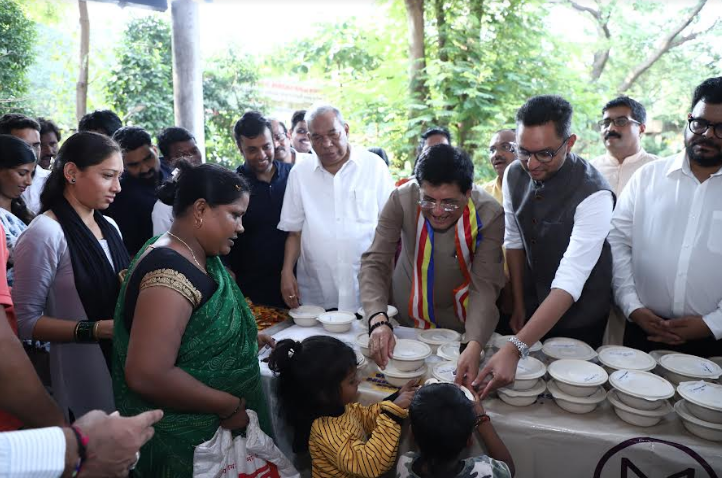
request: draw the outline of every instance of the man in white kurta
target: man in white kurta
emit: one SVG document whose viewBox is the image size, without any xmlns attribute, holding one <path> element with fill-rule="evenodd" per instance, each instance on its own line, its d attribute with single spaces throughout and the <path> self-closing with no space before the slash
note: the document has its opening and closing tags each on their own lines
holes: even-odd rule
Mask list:
<svg viewBox="0 0 722 478">
<path fill-rule="evenodd" d="M 607 103 L 602 110 L 603 117 L 599 124 L 602 137 L 607 153 L 590 161 L 593 166 L 599 170 L 611 186 L 614 193 L 618 197 L 634 173 L 644 165 L 660 158 L 646 152 L 641 145 L 641 138 L 646 128 L 646 111 L 643 105 L 628 97 L 622 96 Z"/>
<path fill-rule="evenodd" d="M 393 182 L 387 167 L 381 158 L 362 147 L 350 145 L 348 141 L 349 126 L 344 121 L 339 111 L 331 106 L 318 106 L 306 114 L 314 154 L 298 154 L 296 164 L 289 176 L 278 229 L 290 232 L 286 244 L 281 286 L 284 301 L 291 308 L 304 304 L 355 312 L 360 305 L 358 279 L 361 255 L 371 245 L 379 215 L 393 188 Z"/>
<path fill-rule="evenodd" d="M 617 204 L 608 238 L 613 254 L 615 298 L 624 315 L 630 319 L 625 335 L 624 344 L 644 350 L 663 348 L 703 356 L 722 355 L 722 220 L 722 92 L 722 77 L 707 80 L 696 90 L 693 109 L 685 129 L 685 152 L 647 165 L 634 175 Z"/>
</svg>

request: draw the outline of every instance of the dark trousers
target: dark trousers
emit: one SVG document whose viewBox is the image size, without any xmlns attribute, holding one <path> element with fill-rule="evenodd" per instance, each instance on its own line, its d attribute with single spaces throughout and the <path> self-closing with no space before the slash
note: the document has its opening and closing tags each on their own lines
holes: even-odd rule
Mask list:
<svg viewBox="0 0 722 478">
<path fill-rule="evenodd" d="M 707 357 L 722 356 L 722 340 L 716 340 L 712 337 L 698 340 L 690 341 L 680 345 L 670 345 L 665 343 L 649 341 L 647 338 L 647 333 L 639 326 L 635 323 L 627 321 L 624 337 L 624 345 L 633 348 L 647 352 L 658 349 L 672 350 L 676 352 L 694 355 L 701 357 Z"/>
</svg>

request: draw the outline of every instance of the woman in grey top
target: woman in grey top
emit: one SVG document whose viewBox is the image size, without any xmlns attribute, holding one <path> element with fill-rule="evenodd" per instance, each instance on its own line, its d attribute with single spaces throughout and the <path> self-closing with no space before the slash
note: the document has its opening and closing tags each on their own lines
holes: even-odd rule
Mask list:
<svg viewBox="0 0 722 478">
<path fill-rule="evenodd" d="M 50 368 L 53 393 L 66 416 L 70 410 L 76 418 L 95 408 L 110 412 L 115 411 L 109 367 L 113 326 L 112 316 L 119 289 L 118 273 L 127 267 L 129 258 L 116 227 L 97 211 L 106 209 L 120 190 L 119 178 L 124 169 L 119 147 L 111 139 L 95 133 L 81 132 L 68 138 L 58 153 L 55 166 L 41 196 L 42 214 L 35 218 L 17 242 L 15 250 L 15 281 L 12 293 L 21 337 L 51 342 Z"/>
</svg>

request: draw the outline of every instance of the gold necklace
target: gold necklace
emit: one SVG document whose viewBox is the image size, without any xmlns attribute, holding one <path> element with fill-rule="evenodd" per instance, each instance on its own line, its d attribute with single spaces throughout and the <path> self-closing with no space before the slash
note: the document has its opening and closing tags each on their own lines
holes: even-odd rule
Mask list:
<svg viewBox="0 0 722 478">
<path fill-rule="evenodd" d="M 167 234 L 174 238 L 183 244 L 188 249 L 192 256 L 192 257 L 198 268 L 202 270 L 203 272 L 207 274 L 207 271 L 200 264 L 196 258 L 196 257 L 193 251 L 188 244 L 179 237 L 172 233 L 173 232 L 168 231 Z"/>
</svg>

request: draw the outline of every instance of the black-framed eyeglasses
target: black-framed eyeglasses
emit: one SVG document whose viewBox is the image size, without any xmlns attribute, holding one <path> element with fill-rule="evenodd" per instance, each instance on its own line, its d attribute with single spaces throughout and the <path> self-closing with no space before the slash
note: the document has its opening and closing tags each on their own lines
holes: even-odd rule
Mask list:
<svg viewBox="0 0 722 478">
<path fill-rule="evenodd" d="M 709 128 L 713 129 L 714 136 L 722 140 L 722 122 L 712 123 L 704 119 L 700 118 L 695 118 L 690 114 L 688 117 L 688 126 L 690 131 L 695 134 L 700 136 L 706 134 Z"/>
<path fill-rule="evenodd" d="M 431 210 L 435 209 L 438 203 L 444 212 L 453 212 L 459 209 L 460 205 L 455 202 L 451 201 L 443 201 L 439 202 L 432 200 L 421 199 L 418 203 L 421 209 L 426 210 Z"/>
<path fill-rule="evenodd" d="M 603 130 L 608 128 L 612 124 L 618 127 L 624 127 L 630 123 L 634 123 L 640 125 L 640 122 L 630 118 L 623 116 L 613 118 L 607 118 L 598 122 L 598 126 Z"/>
<path fill-rule="evenodd" d="M 557 149 L 553 151 L 547 150 L 547 149 L 539 151 L 528 151 L 524 149 L 517 146 L 516 156 L 520 161 L 525 163 L 529 161 L 533 155 L 540 163 L 547 163 L 551 161 L 568 141 L 571 137 L 567 137 Z"/>
<path fill-rule="evenodd" d="M 516 147 L 515 143 L 509 142 L 503 142 L 499 144 L 499 149 L 502 151 L 507 152 L 514 153 L 516 149 Z M 496 153 L 497 149 L 496 145 L 489 147 L 489 153 L 492 155 Z"/>
</svg>

